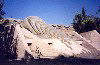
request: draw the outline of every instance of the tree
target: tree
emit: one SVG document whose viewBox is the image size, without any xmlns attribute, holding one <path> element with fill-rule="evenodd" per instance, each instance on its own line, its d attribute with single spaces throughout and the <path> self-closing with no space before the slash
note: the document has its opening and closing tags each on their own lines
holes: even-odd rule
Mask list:
<svg viewBox="0 0 100 65">
<path fill-rule="evenodd" d="M 2 9 L 4 4 L 4 0 L 0 0 L 0 19 L 4 18 L 2 17 L 5 13 Z"/>
<path fill-rule="evenodd" d="M 75 15 L 75 19 L 73 19 L 74 22 L 72 24 L 76 32 L 81 33 L 90 31 L 95 30 L 97 30 L 100 34 L 100 18 L 86 15 L 86 13 L 84 7 L 82 9 L 82 13 L 80 14 Z"/>
</svg>

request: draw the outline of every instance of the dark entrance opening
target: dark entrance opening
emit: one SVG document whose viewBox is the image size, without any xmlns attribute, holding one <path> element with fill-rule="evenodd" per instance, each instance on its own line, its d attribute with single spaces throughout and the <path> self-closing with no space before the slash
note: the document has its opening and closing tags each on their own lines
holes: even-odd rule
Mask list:
<svg viewBox="0 0 100 65">
<path fill-rule="evenodd" d="M 53 43 L 48 43 L 50 45 Z"/>
<path fill-rule="evenodd" d="M 29 47 L 32 43 L 27 43 Z"/>
</svg>

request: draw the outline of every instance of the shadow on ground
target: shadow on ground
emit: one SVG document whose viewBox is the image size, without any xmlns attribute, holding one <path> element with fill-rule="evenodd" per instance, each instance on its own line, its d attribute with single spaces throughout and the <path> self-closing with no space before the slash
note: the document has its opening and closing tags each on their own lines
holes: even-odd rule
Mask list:
<svg viewBox="0 0 100 65">
<path fill-rule="evenodd" d="M 57 59 L 51 59 L 53 60 L 49 59 L 38 59 L 34 60 L 34 59 L 30 61 L 22 60 L 23 61 L 13 60 L 0 60 L 0 65 L 100 65 L 100 59 L 88 59 L 74 58 L 63 58 L 65 57 Z"/>
</svg>

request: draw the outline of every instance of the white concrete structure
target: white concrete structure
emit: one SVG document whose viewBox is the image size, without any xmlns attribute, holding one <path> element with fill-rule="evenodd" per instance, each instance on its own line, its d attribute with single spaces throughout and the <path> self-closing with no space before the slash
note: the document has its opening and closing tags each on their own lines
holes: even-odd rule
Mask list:
<svg viewBox="0 0 100 65">
<path fill-rule="evenodd" d="M 15 31 L 14 35 L 15 34 L 14 38 L 17 38 L 17 55 L 19 59 L 24 58 L 25 56 L 25 52 L 29 53 L 30 55 L 36 59 L 39 58 L 48 58 L 53 59 L 60 55 L 62 55 L 66 57 L 72 56 L 84 58 L 94 58 L 98 56 L 100 52 L 100 51 L 96 50 L 95 47 L 92 46 L 90 42 L 89 42 L 84 38 L 80 35 L 74 31 L 72 30 L 67 30 L 64 26 L 60 26 L 54 27 L 48 24 L 45 24 L 39 17 L 31 16 L 29 17 L 27 17 L 22 23 L 18 24 L 17 23 L 15 27 Z"/>
</svg>

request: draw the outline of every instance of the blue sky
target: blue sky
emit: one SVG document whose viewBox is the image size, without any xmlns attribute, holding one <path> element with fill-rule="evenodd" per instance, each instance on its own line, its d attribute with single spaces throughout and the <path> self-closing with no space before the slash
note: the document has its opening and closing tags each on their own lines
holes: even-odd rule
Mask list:
<svg viewBox="0 0 100 65">
<path fill-rule="evenodd" d="M 29 16 L 37 16 L 41 18 L 46 22 L 52 24 L 59 24 L 70 25 L 73 21 L 73 19 L 75 15 L 76 14 L 81 12 L 83 6 L 85 7 L 87 15 L 88 13 L 88 15 L 92 15 L 99 16 L 100 18 L 100 14 L 95 14 L 95 13 L 100 5 L 100 0 L 5 0 L 4 10 L 6 14 L 5 15 L 4 17 L 6 18 L 10 18 L 11 17 L 16 18 L 23 19 Z"/>
</svg>

